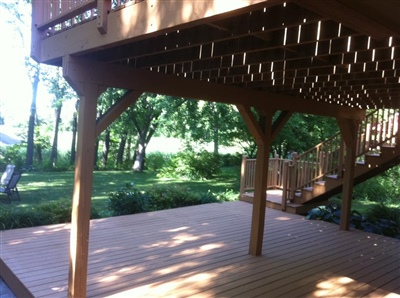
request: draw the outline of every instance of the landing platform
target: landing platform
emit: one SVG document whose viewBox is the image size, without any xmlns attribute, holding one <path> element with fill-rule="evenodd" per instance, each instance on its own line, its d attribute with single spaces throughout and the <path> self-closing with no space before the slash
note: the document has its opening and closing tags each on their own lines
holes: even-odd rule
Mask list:
<svg viewBox="0 0 400 298">
<path fill-rule="evenodd" d="M 282 210 L 282 190 L 278 189 L 271 190 L 267 190 L 266 197 L 266 207 L 277 210 Z M 324 204 L 324 202 L 312 203 L 306 205 L 298 204 L 287 202 L 285 211 L 289 213 L 296 214 L 300 214 L 304 215 L 310 210 L 316 207 Z M 253 203 L 254 192 L 249 192 L 240 195 L 240 201 L 248 202 L 249 203 Z"/>
</svg>

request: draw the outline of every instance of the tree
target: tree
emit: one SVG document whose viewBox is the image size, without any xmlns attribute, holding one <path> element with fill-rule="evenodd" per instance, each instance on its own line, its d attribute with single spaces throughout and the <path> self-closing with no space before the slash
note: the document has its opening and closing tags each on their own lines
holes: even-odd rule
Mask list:
<svg viewBox="0 0 400 298">
<path fill-rule="evenodd" d="M 219 149 L 220 145 L 229 146 L 234 146 L 238 145 L 242 147 L 244 151 L 248 151 L 252 152 L 255 148 L 254 141 L 249 133 L 245 124 L 235 106 L 226 104 L 193 100 L 187 100 L 168 122 L 166 130 L 167 135 L 184 139 L 188 142 L 208 143 L 213 142 L 213 150 L 215 154 L 219 154 Z"/>
<path fill-rule="evenodd" d="M 37 120 L 36 107 L 37 92 L 40 79 L 40 75 L 41 69 L 40 65 L 27 56 L 25 59 L 25 64 L 27 68 L 29 78 L 30 76 L 32 87 L 32 99 L 30 109 L 30 114 L 29 118 L 26 157 L 26 167 L 32 167 L 34 154 L 34 143 L 35 125 Z M 0 7 L 6 10 L 10 14 L 9 22 L 13 25 L 21 40 L 23 45 L 25 40 L 25 32 L 29 32 L 30 20 L 30 13 L 31 5 L 24 1 L 16 1 L 14 2 L 0 2 Z"/>
<path fill-rule="evenodd" d="M 79 99 L 79 97 L 76 101 L 75 106 L 75 110 L 73 113 L 73 118 L 71 123 L 72 133 L 72 137 L 70 153 L 70 165 L 74 165 L 76 156 L 76 140 L 77 136 L 78 116 Z"/>
<path fill-rule="evenodd" d="M 174 114 L 185 101 L 184 99 L 167 96 L 148 93 L 144 93 L 139 99 L 134 106 L 127 110 L 128 116 L 136 131 L 137 135 L 135 150 L 135 158 L 133 166 L 133 170 L 139 172 L 143 171 L 147 146 L 157 129 L 166 118 L 172 114 Z"/>
<path fill-rule="evenodd" d="M 63 102 L 77 96 L 69 85 L 62 76 L 60 72 L 60 69 L 56 68 L 48 71 L 47 76 L 46 83 L 49 89 L 49 92 L 55 97 L 53 97 L 51 105 L 54 110 L 54 126 L 53 133 L 54 131 L 52 147 L 50 156 L 50 160 L 53 166 L 56 166 L 58 155 L 58 137 L 61 119 L 61 113 L 63 105 Z"/>
<path fill-rule="evenodd" d="M 279 135 L 277 136 L 272 145 L 271 151 L 282 157 L 290 157 L 292 152 L 296 152 L 301 153 L 309 149 L 337 133 L 338 129 L 335 119 L 331 118 L 306 114 L 294 114 L 285 125 Z"/>
</svg>

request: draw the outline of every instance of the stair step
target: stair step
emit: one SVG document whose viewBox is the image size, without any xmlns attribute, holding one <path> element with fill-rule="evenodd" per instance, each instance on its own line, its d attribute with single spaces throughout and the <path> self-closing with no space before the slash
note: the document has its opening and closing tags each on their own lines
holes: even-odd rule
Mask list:
<svg viewBox="0 0 400 298">
<path fill-rule="evenodd" d="M 318 181 L 314 183 L 317 185 L 319 185 L 324 186 L 326 183 L 326 181 L 322 180 L 324 181 Z"/>
<path fill-rule="evenodd" d="M 368 153 L 366 154 L 365 155 L 365 156 L 372 157 L 379 157 L 382 155 L 379 153 Z"/>
<path fill-rule="evenodd" d="M 304 187 L 303 190 L 311 192 L 313 191 L 313 187 Z"/>
<path fill-rule="evenodd" d="M 337 180 L 338 179 L 339 179 L 338 175 L 327 175 L 324 177 Z"/>
</svg>

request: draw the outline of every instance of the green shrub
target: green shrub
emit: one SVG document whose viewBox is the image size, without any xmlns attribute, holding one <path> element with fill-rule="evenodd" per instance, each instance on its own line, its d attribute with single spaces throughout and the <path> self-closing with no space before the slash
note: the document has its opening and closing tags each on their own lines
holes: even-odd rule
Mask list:
<svg viewBox="0 0 400 298">
<path fill-rule="evenodd" d="M 353 228 L 359 229 L 364 231 L 400 239 L 400 211 L 396 208 L 390 208 L 382 204 L 371 206 L 365 216 L 354 210 L 351 211 L 350 224 Z M 320 206 L 309 211 L 305 219 L 317 219 L 338 224 L 340 223 L 341 211 L 339 207 L 334 205 L 330 205 L 326 206 Z"/>
<path fill-rule="evenodd" d="M 227 153 L 229 154 L 224 154 L 220 155 L 221 159 L 222 166 L 226 167 L 239 166 L 241 165 L 242 157 L 242 155 L 238 153 L 235 154 L 231 154 Z"/>
<path fill-rule="evenodd" d="M 160 176 L 173 178 L 196 179 L 211 179 L 220 173 L 221 161 L 220 156 L 203 150 L 197 153 L 189 149 L 188 149 L 177 154 L 169 160 L 165 166 L 160 170 Z"/>
<path fill-rule="evenodd" d="M 389 189 L 383 185 L 381 179 L 378 178 L 380 177 L 374 177 L 360 184 L 355 186 L 353 190 L 353 198 L 358 200 L 362 200 L 364 199 L 376 202 L 382 202 L 384 201 L 390 196 Z"/>
<path fill-rule="evenodd" d="M 151 188 L 146 192 L 142 192 L 133 187 L 133 184 L 129 184 L 116 192 L 110 193 L 108 201 L 108 207 L 113 216 L 131 214 L 143 212 L 161 210 L 188 206 L 236 200 L 239 195 L 232 190 L 228 190 L 224 192 L 216 194 L 209 191 L 203 194 L 194 193 L 188 188 L 177 185 L 158 185 Z"/>
<path fill-rule="evenodd" d="M 138 213 L 145 212 L 150 210 L 150 198 L 147 194 L 136 189 L 133 185 L 133 183 L 129 184 L 126 184 L 126 186 L 117 191 L 113 192 L 109 194 L 108 203 L 108 208 L 112 213 L 113 216 L 132 214 Z"/>
<path fill-rule="evenodd" d="M 375 222 L 379 220 L 379 219 L 383 219 L 392 221 L 396 222 L 400 224 L 400 210 L 397 208 L 393 208 L 386 206 L 383 204 L 375 204 L 377 205 L 373 205 L 368 208 L 366 214 L 365 214 L 368 219 Z"/>
<path fill-rule="evenodd" d="M 22 169 L 25 164 L 26 150 L 21 144 L 15 144 L 17 145 L 7 146 L 0 146 L 0 169 L 4 170 L 8 164 L 12 164 L 16 166 L 16 168 L 21 169 Z"/>
<path fill-rule="evenodd" d="M 10 208 L 10 206 L 0 206 L 0 215 L 1 229 L 3 230 L 21 228 L 53 224 L 66 223 L 71 221 L 72 204 L 70 199 L 60 199 L 62 200 L 57 200 L 40 203 L 34 207 L 25 207 L 21 206 Z M 99 218 L 99 215 L 95 209 L 91 207 L 91 218 Z"/>
<path fill-rule="evenodd" d="M 158 171 L 166 165 L 171 158 L 171 155 L 169 154 L 164 153 L 160 152 L 152 152 L 147 154 L 146 155 L 145 164 L 146 166 L 149 170 L 157 172 Z"/>
<path fill-rule="evenodd" d="M 188 206 L 201 204 L 201 199 L 198 195 L 190 191 L 190 189 L 179 186 L 173 185 L 169 185 L 167 186 L 156 186 L 150 189 L 148 193 L 151 198 L 151 210 L 160 210 Z"/>
</svg>

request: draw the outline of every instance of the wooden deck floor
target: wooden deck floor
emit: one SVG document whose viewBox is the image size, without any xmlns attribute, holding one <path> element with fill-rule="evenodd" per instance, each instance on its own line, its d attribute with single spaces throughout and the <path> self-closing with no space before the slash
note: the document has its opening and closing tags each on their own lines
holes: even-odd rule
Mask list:
<svg viewBox="0 0 400 298">
<path fill-rule="evenodd" d="M 245 202 L 232 202 L 221 204 L 212 204 L 96 220 L 91 221 L 90 248 L 87 297 L 259 297 L 400 297 L 400 240 L 385 237 L 354 230 L 348 232 L 340 231 L 337 225 L 316 221 L 309 221 L 298 215 L 294 215 L 271 209 L 267 209 L 263 256 L 253 257 L 247 254 L 248 248 L 251 212 L 252 205 Z M 67 297 L 69 225 L 53 225 L 48 226 L 6 231 L 1 232 L 1 259 L 30 291 L 34 297 Z"/>
</svg>

